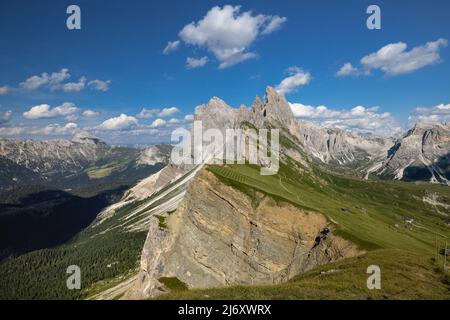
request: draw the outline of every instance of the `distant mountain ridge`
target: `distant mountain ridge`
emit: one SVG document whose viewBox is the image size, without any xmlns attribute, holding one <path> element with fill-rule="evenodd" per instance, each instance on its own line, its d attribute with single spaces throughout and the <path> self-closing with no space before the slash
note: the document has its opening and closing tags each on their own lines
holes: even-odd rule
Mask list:
<svg viewBox="0 0 450 320">
<path fill-rule="evenodd" d="M 110 146 L 101 140 L 86 133 L 79 133 L 74 136 L 72 140 L 65 140 L 61 139 L 41 141 L 35 140 L 26 140 L 0 139 L 0 162 L 2 166 L 2 172 L 0 176 L 0 191 L 13 187 L 31 184 L 44 184 L 61 189 L 71 188 L 86 185 L 90 186 L 104 184 L 106 189 L 108 184 L 116 184 L 120 183 L 133 185 L 138 181 L 160 169 L 167 161 L 171 150 L 170 146 L 156 146 L 143 149 Z"/>
<path fill-rule="evenodd" d="M 300 121 L 300 130 L 304 137 L 306 151 L 315 160 L 328 166 L 333 170 L 351 173 L 367 179 L 372 178 L 391 179 L 409 181 L 425 181 L 433 183 L 449 184 L 450 176 L 450 123 L 418 123 L 402 137 L 398 139 L 368 136 L 361 136 L 337 129 L 326 129 L 305 121 Z"/>
<path fill-rule="evenodd" d="M 428 181 L 434 183 L 448 184 L 450 177 L 450 125 L 446 123 L 418 123 L 400 139 L 353 134 L 347 131 L 339 129 L 325 128 L 310 122 L 295 118 L 284 96 L 277 93 L 275 89 L 267 87 L 263 101 L 257 95 L 251 108 L 242 105 L 237 109 L 228 106 L 224 101 L 217 97 L 212 98 L 209 102 L 196 108 L 195 119 L 202 120 L 204 128 L 240 128 L 243 123 L 249 123 L 257 128 L 266 127 L 281 129 L 298 143 L 297 151 L 303 151 L 314 161 L 323 165 L 333 171 L 352 175 L 367 179 L 371 177 L 412 181 Z"/>
<path fill-rule="evenodd" d="M 395 144 L 389 151 L 387 157 L 375 172 L 376 175 L 387 178 L 410 181 L 421 180 L 437 183 L 449 184 L 450 176 L 450 123 L 418 123 L 401 138 Z"/>
<path fill-rule="evenodd" d="M 394 139 L 379 137 L 355 135 L 343 130 L 324 128 L 305 121 L 300 121 L 300 130 L 304 138 L 305 144 L 305 148 L 312 158 L 325 164 L 334 167 L 334 170 L 338 169 L 349 170 L 356 170 L 356 174 L 362 177 L 366 174 L 367 169 L 377 162 L 382 161 L 386 158 L 388 151 L 394 144 Z"/>
<path fill-rule="evenodd" d="M 75 172 L 79 170 L 90 162 L 106 154 L 111 149 L 106 143 L 94 138 L 75 136 L 72 141 L 63 139 L 42 141 L 36 140 L 26 140 L 22 141 L 18 140 L 0 139 L 0 156 L 8 159 L 37 173 L 48 176 L 62 172 Z"/>
<path fill-rule="evenodd" d="M 167 146 L 155 146 L 145 149 L 113 147 L 96 138 L 84 133 L 74 135 L 73 140 L 51 140 L 45 141 L 0 139 L 0 260 L 30 251 L 66 243 L 91 224 L 101 210 L 120 199 L 125 191 L 143 179 L 160 170 L 167 163 L 171 148 Z M 27 235 L 22 235 L 20 231 L 24 231 Z"/>
</svg>

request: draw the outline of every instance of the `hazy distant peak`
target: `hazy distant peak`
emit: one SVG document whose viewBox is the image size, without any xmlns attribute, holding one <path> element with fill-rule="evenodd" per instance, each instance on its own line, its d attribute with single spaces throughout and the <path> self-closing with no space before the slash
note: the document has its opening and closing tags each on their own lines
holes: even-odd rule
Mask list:
<svg viewBox="0 0 450 320">
<path fill-rule="evenodd" d="M 73 142 L 82 143 L 94 143 L 96 144 L 101 142 L 101 140 L 95 137 L 92 133 L 85 131 L 80 131 L 75 134 L 72 139 Z"/>
</svg>

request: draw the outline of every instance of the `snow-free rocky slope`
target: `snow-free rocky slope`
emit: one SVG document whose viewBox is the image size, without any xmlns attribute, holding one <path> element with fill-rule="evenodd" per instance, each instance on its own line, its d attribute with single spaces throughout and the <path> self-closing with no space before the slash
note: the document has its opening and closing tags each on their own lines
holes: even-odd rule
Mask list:
<svg viewBox="0 0 450 320">
<path fill-rule="evenodd" d="M 387 138 L 368 136 L 359 136 L 343 130 L 337 129 L 327 129 L 306 121 L 299 121 L 300 130 L 304 138 L 306 150 L 313 159 L 335 171 L 344 172 L 361 177 L 365 176 L 369 168 L 376 164 L 385 160 L 389 150 L 394 144 L 394 140 Z"/>
<path fill-rule="evenodd" d="M 109 146 L 97 139 L 81 135 L 76 135 L 72 141 L 68 140 L 50 140 L 46 141 L 28 140 L 23 141 L 3 139 L 0 140 L 0 156 L 9 159 L 15 163 L 44 176 L 50 176 L 62 172 L 76 172 L 85 166 L 90 162 L 103 155 L 109 150 Z"/>
<path fill-rule="evenodd" d="M 388 152 L 388 156 L 379 167 L 374 172 L 381 177 L 409 181 L 421 180 L 436 183 L 449 184 L 450 176 L 450 123 L 429 124 L 425 123 L 418 123 L 401 138 L 395 144 Z"/>
</svg>

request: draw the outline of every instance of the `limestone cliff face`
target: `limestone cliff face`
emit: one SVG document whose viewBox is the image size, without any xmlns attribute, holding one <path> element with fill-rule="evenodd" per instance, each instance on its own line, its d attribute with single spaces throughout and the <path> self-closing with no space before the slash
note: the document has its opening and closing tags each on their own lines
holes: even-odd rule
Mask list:
<svg viewBox="0 0 450 320">
<path fill-rule="evenodd" d="M 157 295 L 165 290 L 163 284 L 158 281 L 161 277 L 175 277 L 187 284 L 189 288 L 206 288 L 242 284 L 267 284 L 283 282 L 316 266 L 359 254 L 356 247 L 348 241 L 333 235 L 332 229 L 324 216 L 318 213 L 306 212 L 287 203 L 276 203 L 273 199 L 262 194 L 257 194 L 255 199 L 233 188 L 222 183 L 207 169 L 201 169 L 188 189 L 185 197 L 175 212 L 166 216 L 163 223 L 155 217 L 152 221 L 141 259 L 141 269 L 131 297 L 139 298 Z"/>
</svg>

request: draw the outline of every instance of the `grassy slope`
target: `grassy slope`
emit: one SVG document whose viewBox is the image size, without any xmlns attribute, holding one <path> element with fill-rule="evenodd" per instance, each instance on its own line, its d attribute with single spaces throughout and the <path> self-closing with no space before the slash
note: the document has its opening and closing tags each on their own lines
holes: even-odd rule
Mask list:
<svg viewBox="0 0 450 320">
<path fill-rule="evenodd" d="M 278 174 L 273 176 L 261 176 L 258 167 L 246 165 L 211 166 L 207 168 L 216 175 L 221 181 L 238 189 L 251 196 L 257 190 L 271 196 L 280 201 L 287 201 L 298 206 L 323 213 L 336 227 L 338 234 L 354 242 L 368 252 L 361 257 L 344 260 L 318 268 L 286 283 L 272 286 L 243 286 L 203 290 L 175 290 L 159 298 L 166 299 L 365 299 L 371 298 L 378 299 L 450 299 L 450 283 L 448 272 L 442 271 L 442 256 L 437 264 L 434 260 L 436 238 L 443 240 L 443 236 L 450 237 L 450 230 L 444 218 L 432 207 L 423 203 L 422 198 L 427 192 L 436 192 L 446 199 L 450 199 L 450 188 L 437 185 L 416 184 L 388 181 L 367 181 L 343 177 L 315 169 L 313 176 L 309 173 L 302 174 L 292 169 L 292 165 L 281 164 Z M 368 290 L 366 286 L 367 275 L 366 270 L 370 264 L 380 265 L 382 275 L 382 290 Z M 403 222 L 407 218 L 414 218 L 414 225 L 412 229 Z M 340 271 L 324 274 L 320 272 L 335 269 Z M 347 208 L 349 212 L 343 212 L 341 208 Z"/>
<path fill-rule="evenodd" d="M 299 174 L 282 163 L 278 174 L 271 176 L 261 176 L 257 167 L 236 165 L 230 166 L 213 166 L 208 169 L 216 174 L 222 181 L 241 189 L 245 188 L 258 190 L 302 207 L 323 213 L 336 225 L 339 233 L 357 243 L 364 249 L 387 248 L 398 248 L 426 254 L 433 254 L 437 235 L 442 235 L 450 238 L 450 230 L 446 224 L 444 218 L 430 205 L 423 203 L 422 198 L 427 192 L 436 192 L 446 199 L 450 199 L 450 188 L 442 186 L 427 184 L 420 185 L 389 181 L 367 181 L 348 178 L 317 171 L 314 178 L 309 174 Z M 411 229 L 405 227 L 405 218 L 413 218 L 416 226 Z M 347 208 L 349 212 L 343 212 L 341 208 Z"/>
<path fill-rule="evenodd" d="M 337 262 L 319 267 L 285 283 L 277 285 L 253 286 L 236 286 L 232 287 L 201 290 L 188 290 L 178 289 L 157 298 L 160 299 L 292 299 L 450 299 L 449 291 L 450 279 L 434 262 L 412 252 L 394 249 L 381 249 L 368 252 L 362 256 L 354 258 L 341 260 Z M 366 284 L 368 275 L 366 272 L 368 265 L 380 265 L 381 271 L 381 290 L 368 290 Z"/>
</svg>

